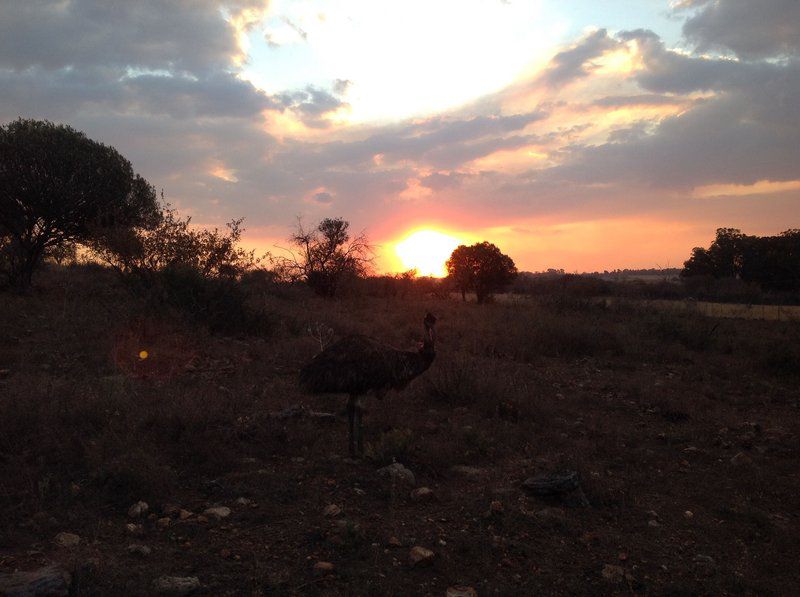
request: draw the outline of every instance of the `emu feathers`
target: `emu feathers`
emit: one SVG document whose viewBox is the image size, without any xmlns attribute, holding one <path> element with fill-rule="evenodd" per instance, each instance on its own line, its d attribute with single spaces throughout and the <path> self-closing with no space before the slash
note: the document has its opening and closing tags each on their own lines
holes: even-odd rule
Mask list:
<svg viewBox="0 0 800 597">
<path fill-rule="evenodd" d="M 425 346 L 419 351 L 404 351 L 396 349 L 367 336 L 353 335 L 339 340 L 314 357 L 300 372 L 300 382 L 307 391 L 314 393 L 345 393 L 353 395 L 360 395 L 371 391 L 381 395 L 391 389 L 402 389 L 412 380 L 429 368 L 435 356 L 432 345 L 428 351 Z"/>
</svg>

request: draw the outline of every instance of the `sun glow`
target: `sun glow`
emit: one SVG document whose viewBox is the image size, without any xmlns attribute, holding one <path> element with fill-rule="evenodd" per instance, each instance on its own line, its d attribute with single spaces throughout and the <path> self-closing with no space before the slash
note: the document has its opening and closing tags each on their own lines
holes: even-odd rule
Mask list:
<svg viewBox="0 0 800 597">
<path fill-rule="evenodd" d="M 452 236 L 433 230 L 423 229 L 411 233 L 395 245 L 395 251 L 405 269 L 416 269 L 418 275 L 425 276 L 443 277 L 447 274 L 445 264 L 456 247 L 461 244 L 460 240 Z"/>
</svg>

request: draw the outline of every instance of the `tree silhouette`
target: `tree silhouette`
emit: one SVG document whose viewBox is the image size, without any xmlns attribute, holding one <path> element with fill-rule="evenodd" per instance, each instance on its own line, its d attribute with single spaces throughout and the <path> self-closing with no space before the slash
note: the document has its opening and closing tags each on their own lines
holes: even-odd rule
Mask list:
<svg viewBox="0 0 800 597">
<path fill-rule="evenodd" d="M 788 291 L 800 289 L 800 230 L 792 229 L 775 236 L 762 237 L 746 235 L 737 229 L 727 228 L 720 228 L 708 249 L 697 247 L 693 249 L 691 257 L 684 263 L 684 268 L 681 273 L 681 277 L 736 278 L 758 285 L 765 290 Z"/>
<path fill-rule="evenodd" d="M 29 287 L 34 272 L 48 251 L 64 244 L 87 241 L 107 227 L 140 224 L 157 221 L 158 213 L 155 189 L 133 171 L 131 164 L 113 148 L 92 140 L 70 127 L 45 121 L 19 119 L 0 127 L 0 240 L 4 256 L 0 261 L 7 282 L 22 289 Z"/>
<path fill-rule="evenodd" d="M 371 266 L 373 249 L 364 232 L 351 239 L 349 231 L 349 222 L 340 218 L 325 218 L 313 229 L 307 230 L 299 219 L 295 231 L 289 239 L 296 251 L 289 250 L 289 257 L 274 257 L 275 266 L 281 277 L 288 281 L 304 281 L 320 296 L 334 297 L 347 277 L 360 277 L 366 275 Z"/>
<path fill-rule="evenodd" d="M 455 249 L 446 264 L 449 279 L 462 294 L 462 300 L 466 300 L 466 292 L 473 290 L 476 294 L 478 303 L 483 303 L 495 292 L 501 289 L 511 282 L 517 274 L 517 269 L 512 259 L 500 251 L 498 247 L 491 243 L 485 241 L 469 246 L 461 245 Z"/>
</svg>

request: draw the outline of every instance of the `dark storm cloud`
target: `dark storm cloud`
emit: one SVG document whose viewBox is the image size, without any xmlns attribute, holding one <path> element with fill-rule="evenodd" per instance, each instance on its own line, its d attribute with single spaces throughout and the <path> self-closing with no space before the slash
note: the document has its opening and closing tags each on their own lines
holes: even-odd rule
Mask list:
<svg viewBox="0 0 800 597">
<path fill-rule="evenodd" d="M 547 84 L 553 86 L 559 86 L 567 84 L 574 80 L 588 76 L 593 68 L 590 61 L 601 56 L 606 52 L 618 46 L 619 42 L 608 36 L 606 29 L 601 29 L 588 35 L 569 49 L 559 53 L 553 58 L 549 67 L 542 76 L 542 80 Z"/>
<path fill-rule="evenodd" d="M 690 6 L 699 7 L 698 11 L 685 22 L 683 32 L 686 38 L 696 43 L 699 50 L 731 50 L 739 57 L 746 60 L 758 59 L 784 55 L 798 55 L 800 51 L 800 2 L 796 0 L 702 0 L 686 3 Z"/>
</svg>

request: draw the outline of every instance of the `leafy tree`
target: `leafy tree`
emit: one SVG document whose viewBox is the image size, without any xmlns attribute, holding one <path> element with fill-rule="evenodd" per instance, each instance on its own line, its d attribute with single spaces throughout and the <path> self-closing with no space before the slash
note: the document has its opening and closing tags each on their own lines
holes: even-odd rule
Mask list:
<svg viewBox="0 0 800 597">
<path fill-rule="evenodd" d="M 745 235 L 736 229 L 722 228 L 717 230 L 716 237 L 708 249 L 698 247 L 693 249 L 691 257 L 684 264 L 681 276 L 685 278 L 704 277 L 720 279 L 737 278 L 746 283 L 756 284 L 765 290 L 788 291 L 800 289 L 800 230 L 788 230 L 777 236 L 763 237 Z"/>
<path fill-rule="evenodd" d="M 449 279 L 462 294 L 462 300 L 466 300 L 466 292 L 473 290 L 476 294 L 478 303 L 483 303 L 494 293 L 508 285 L 517 276 L 517 269 L 512 259 L 500 251 L 498 247 L 491 243 L 485 241 L 469 246 L 461 245 L 455 249 L 446 264 Z"/>
<path fill-rule="evenodd" d="M 295 230 L 289 240 L 294 247 L 287 256 L 273 258 L 276 269 L 284 280 L 292 282 L 299 281 L 306 282 L 319 296 L 334 297 L 348 278 L 365 276 L 371 268 L 373 248 L 363 232 L 351 239 L 349 229 L 349 223 L 341 218 L 325 218 L 314 229 L 306 229 L 299 219 Z"/>
<path fill-rule="evenodd" d="M 113 148 L 92 140 L 70 127 L 45 121 L 19 119 L 0 127 L 0 230 L 5 258 L 0 260 L 4 265 L 3 274 L 9 284 L 25 289 L 30 285 L 33 274 L 48 251 L 65 244 L 86 242 L 110 226 L 141 225 L 155 222 L 158 213 L 155 190 L 141 177 L 133 172 L 131 164 Z"/>
</svg>

